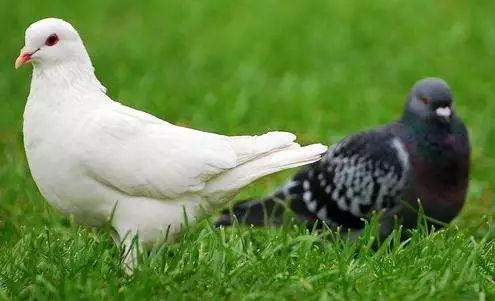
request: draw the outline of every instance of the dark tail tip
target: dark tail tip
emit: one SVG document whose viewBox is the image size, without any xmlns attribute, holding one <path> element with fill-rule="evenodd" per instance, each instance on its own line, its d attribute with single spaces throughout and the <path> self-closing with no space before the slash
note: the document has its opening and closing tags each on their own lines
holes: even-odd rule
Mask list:
<svg viewBox="0 0 495 301">
<path fill-rule="evenodd" d="M 223 227 L 232 226 L 234 218 L 234 216 L 229 212 L 231 211 L 223 211 L 216 221 L 214 222 L 214 226 L 216 227 L 225 226 Z"/>
<path fill-rule="evenodd" d="M 270 198 L 266 199 L 260 200 L 245 200 L 238 203 L 233 206 L 232 210 L 226 210 L 222 211 L 220 216 L 214 224 L 216 227 L 223 226 L 231 226 L 236 218 L 241 224 L 257 226 L 264 226 L 268 224 L 274 224 L 276 225 L 281 224 L 284 210 L 284 206 Z"/>
</svg>

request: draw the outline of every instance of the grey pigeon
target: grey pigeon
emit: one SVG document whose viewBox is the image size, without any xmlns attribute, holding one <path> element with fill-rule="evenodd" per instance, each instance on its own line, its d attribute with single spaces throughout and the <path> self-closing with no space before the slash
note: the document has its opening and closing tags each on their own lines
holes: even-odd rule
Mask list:
<svg viewBox="0 0 495 301">
<path fill-rule="evenodd" d="M 250 200 L 238 203 L 231 211 L 224 211 L 216 225 L 231 225 L 233 213 L 240 222 L 262 226 L 267 219 L 276 224 L 282 221 L 283 206 L 278 205 L 285 201 L 298 219 L 307 222 L 310 228 L 319 219 L 332 228 L 340 227 L 359 231 L 371 217 L 373 211 L 383 211 L 380 222 L 382 235 L 388 235 L 394 224 L 394 215 L 407 229 L 417 226 L 418 198 L 430 224 L 440 226 L 449 222 L 458 215 L 463 206 L 468 186 L 470 149 L 468 134 L 464 124 L 454 111 L 452 93 L 446 82 L 438 78 L 427 78 L 417 82 L 408 95 L 403 115 L 399 120 L 378 128 L 350 136 L 329 148 L 324 158 L 297 173 L 283 187 L 267 198 L 260 200 Z"/>
</svg>

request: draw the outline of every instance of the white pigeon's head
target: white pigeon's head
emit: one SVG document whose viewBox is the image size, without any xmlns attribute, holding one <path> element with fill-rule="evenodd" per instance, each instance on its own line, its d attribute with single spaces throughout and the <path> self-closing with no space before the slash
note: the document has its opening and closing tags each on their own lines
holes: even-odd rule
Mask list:
<svg viewBox="0 0 495 301">
<path fill-rule="evenodd" d="M 72 25 L 63 20 L 55 18 L 47 18 L 38 21 L 32 24 L 26 29 L 25 36 L 25 46 L 22 48 L 19 56 L 15 62 L 16 69 L 30 61 L 36 66 L 53 66 L 68 63 L 91 64 L 88 54 L 79 35 Z"/>
</svg>

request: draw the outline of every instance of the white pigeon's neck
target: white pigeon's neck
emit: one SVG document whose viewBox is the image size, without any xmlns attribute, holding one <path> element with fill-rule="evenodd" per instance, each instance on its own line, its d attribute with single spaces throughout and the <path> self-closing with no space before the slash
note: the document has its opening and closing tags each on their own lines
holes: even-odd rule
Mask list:
<svg viewBox="0 0 495 301">
<path fill-rule="evenodd" d="M 106 89 L 95 76 L 94 69 L 90 63 L 84 62 L 67 62 L 63 64 L 49 66 L 43 65 L 35 65 L 33 71 L 31 86 L 31 93 L 34 93 L 48 89 L 67 92 L 73 92 L 81 94 L 90 93 L 106 93 Z"/>
</svg>

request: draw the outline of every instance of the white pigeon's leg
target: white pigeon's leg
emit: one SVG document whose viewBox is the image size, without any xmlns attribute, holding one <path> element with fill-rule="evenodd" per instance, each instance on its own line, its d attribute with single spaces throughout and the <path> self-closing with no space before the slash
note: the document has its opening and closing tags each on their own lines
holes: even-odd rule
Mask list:
<svg viewBox="0 0 495 301">
<path fill-rule="evenodd" d="M 127 239 L 125 239 L 122 244 L 124 248 L 122 264 L 123 264 L 124 271 L 125 271 L 127 275 L 131 276 L 133 273 L 138 264 L 138 257 L 139 247 L 138 249 L 139 244 L 137 240 L 135 235 L 133 236 L 128 236 L 131 238 Z"/>
<path fill-rule="evenodd" d="M 122 259 L 123 269 L 130 277 L 133 273 L 135 268 L 137 267 L 138 263 L 139 245 L 140 247 L 139 239 L 136 231 L 134 231 L 113 226 L 118 234 L 120 243 L 123 248 Z"/>
</svg>

